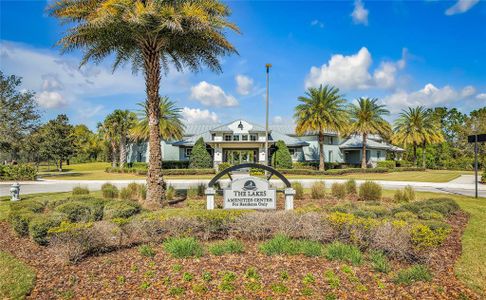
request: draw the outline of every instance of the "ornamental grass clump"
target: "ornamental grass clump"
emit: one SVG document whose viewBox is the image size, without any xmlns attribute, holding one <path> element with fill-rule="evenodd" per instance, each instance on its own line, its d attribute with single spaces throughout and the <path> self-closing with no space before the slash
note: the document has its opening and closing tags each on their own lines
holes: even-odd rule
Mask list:
<svg viewBox="0 0 486 300">
<path fill-rule="evenodd" d="M 341 199 L 345 198 L 346 194 L 346 188 L 345 184 L 339 183 L 333 183 L 331 187 L 331 193 L 334 198 Z"/>
<path fill-rule="evenodd" d="M 394 195 L 394 201 L 398 203 L 401 202 L 410 202 L 415 200 L 415 192 L 412 186 L 408 185 L 402 190 L 396 190 L 395 194 Z"/>
<path fill-rule="evenodd" d="M 379 250 L 371 250 L 369 254 L 369 258 L 371 262 L 373 269 L 376 271 L 384 273 L 388 273 L 391 271 L 391 267 L 388 259 L 384 252 Z"/>
<path fill-rule="evenodd" d="M 105 198 L 112 199 L 118 198 L 118 196 L 119 192 L 117 187 L 112 184 L 108 183 L 104 183 L 101 188 L 103 197 Z"/>
<path fill-rule="evenodd" d="M 281 234 L 277 234 L 275 237 L 261 244 L 259 248 L 263 253 L 270 256 L 275 255 L 281 255 L 283 254 L 292 255 L 302 254 L 309 257 L 321 256 L 322 252 L 322 245 L 318 242 L 311 241 L 307 240 L 300 240 L 292 239 L 285 235 Z"/>
<path fill-rule="evenodd" d="M 365 181 L 367 182 L 362 183 L 359 188 L 359 196 L 360 200 L 367 201 L 372 201 L 376 200 L 377 201 L 381 200 L 382 194 L 382 187 L 378 184 L 374 182 L 370 181 Z"/>
<path fill-rule="evenodd" d="M 291 185 L 295 192 L 294 198 L 298 200 L 303 199 L 304 193 L 304 189 L 302 183 L 295 181 L 294 183 L 293 181 Z"/>
<path fill-rule="evenodd" d="M 355 180 L 353 179 L 349 179 L 351 180 L 348 180 L 344 183 L 346 188 L 346 194 L 350 195 L 354 195 L 357 194 L 357 185 Z"/>
<path fill-rule="evenodd" d="M 244 251 L 244 245 L 241 241 L 233 239 L 226 239 L 228 240 L 218 241 L 213 243 L 208 246 L 208 251 L 212 254 L 218 256 L 220 256 L 226 254 L 236 254 L 243 253 Z"/>
<path fill-rule="evenodd" d="M 191 237 L 185 237 L 183 238 L 169 238 L 163 243 L 165 251 L 166 251 L 172 255 L 172 257 L 177 258 L 198 257 L 202 256 L 204 252 L 203 248 L 199 242 L 195 238 Z"/>
<path fill-rule="evenodd" d="M 72 195 L 86 195 L 90 193 L 89 189 L 86 187 L 77 186 L 72 189 Z"/>
<path fill-rule="evenodd" d="M 138 247 L 138 251 L 140 254 L 141 255 L 147 257 L 153 257 L 155 256 L 155 252 L 151 246 L 146 244 L 145 244 Z"/>
<path fill-rule="evenodd" d="M 326 189 L 325 182 L 323 181 L 315 181 L 311 187 L 311 198 L 314 199 L 321 199 L 325 198 L 326 194 L 326 192 L 325 187 Z"/>
<path fill-rule="evenodd" d="M 355 265 L 360 265 L 363 261 L 363 257 L 361 252 L 358 247 L 351 245 L 344 244 L 340 242 L 336 241 L 328 245 L 325 250 L 325 255 L 327 259 L 332 260 L 339 260 L 346 261 Z"/>
<path fill-rule="evenodd" d="M 400 270 L 397 274 L 394 280 L 395 283 L 400 284 L 409 285 L 415 282 L 422 281 L 430 281 L 432 280 L 432 276 L 430 272 L 426 266 L 422 265 L 415 265 L 408 268 Z"/>
</svg>

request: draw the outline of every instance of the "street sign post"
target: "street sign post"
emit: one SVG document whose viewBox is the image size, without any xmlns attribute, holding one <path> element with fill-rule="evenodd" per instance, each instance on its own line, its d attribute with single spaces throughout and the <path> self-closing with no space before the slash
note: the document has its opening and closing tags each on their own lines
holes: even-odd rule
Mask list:
<svg viewBox="0 0 486 300">
<path fill-rule="evenodd" d="M 477 160 L 478 152 L 478 143 L 481 142 L 486 142 L 486 134 L 478 134 L 474 135 L 469 135 L 468 138 L 468 143 L 474 143 L 474 154 L 475 160 L 474 164 L 475 176 L 475 198 L 478 198 L 478 158 Z"/>
</svg>

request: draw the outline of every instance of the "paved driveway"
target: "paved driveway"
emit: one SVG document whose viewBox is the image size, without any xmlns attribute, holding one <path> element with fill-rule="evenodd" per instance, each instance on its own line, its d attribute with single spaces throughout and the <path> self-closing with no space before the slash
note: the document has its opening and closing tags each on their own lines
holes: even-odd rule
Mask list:
<svg viewBox="0 0 486 300">
<path fill-rule="evenodd" d="M 78 186 L 88 187 L 91 190 L 99 190 L 104 183 L 109 182 L 121 188 L 132 182 L 144 183 L 145 180 L 55 180 L 40 180 L 32 182 L 20 182 L 21 186 L 21 194 L 56 192 L 64 192 L 71 191 L 73 187 Z M 446 183 L 415 182 L 401 181 L 375 181 L 383 186 L 384 189 L 400 189 L 408 185 L 413 186 L 415 190 L 431 192 L 461 194 L 460 195 L 474 196 L 474 176 L 470 175 L 462 175 L 461 177 Z M 200 184 L 206 184 L 210 181 L 207 179 L 173 179 L 166 182 L 176 188 L 186 188 Z M 0 184 L 0 196 L 4 196 L 9 195 L 9 188 L 13 182 L 4 182 Z M 304 187 L 309 187 L 316 181 L 320 179 L 293 179 L 289 181 L 298 181 L 302 183 Z M 479 197 L 486 197 L 486 185 L 479 184 Z M 328 186 L 335 182 L 344 182 L 347 180 L 333 179 L 324 179 Z M 278 186 L 282 186 L 282 182 L 277 179 L 272 179 L 271 184 Z M 228 184 L 229 180 L 221 180 L 221 185 L 224 186 Z M 361 184 L 364 180 L 357 180 L 357 184 Z"/>
</svg>

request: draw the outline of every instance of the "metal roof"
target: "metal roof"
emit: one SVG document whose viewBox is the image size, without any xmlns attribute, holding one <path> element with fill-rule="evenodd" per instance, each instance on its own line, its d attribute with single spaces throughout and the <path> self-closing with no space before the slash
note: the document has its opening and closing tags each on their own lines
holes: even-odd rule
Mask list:
<svg viewBox="0 0 486 300">
<path fill-rule="evenodd" d="M 380 136 L 374 135 L 370 135 L 367 139 L 366 144 L 367 149 L 380 149 L 392 151 L 396 152 L 400 152 L 404 151 L 403 149 L 388 143 L 382 140 Z M 338 148 L 345 149 L 361 149 L 363 146 L 362 139 L 362 135 L 353 135 L 340 144 Z"/>
</svg>

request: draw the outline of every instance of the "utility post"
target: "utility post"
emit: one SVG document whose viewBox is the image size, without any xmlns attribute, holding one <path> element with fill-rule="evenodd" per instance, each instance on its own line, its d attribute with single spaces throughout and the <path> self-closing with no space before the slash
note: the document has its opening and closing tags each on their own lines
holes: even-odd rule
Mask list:
<svg viewBox="0 0 486 300">
<path fill-rule="evenodd" d="M 268 153 L 269 155 L 268 146 L 269 124 L 269 71 L 272 66 L 272 65 L 268 63 L 264 66 L 266 66 L 266 114 L 265 139 L 265 165 L 269 165 L 269 160 Z"/>
<path fill-rule="evenodd" d="M 474 135 L 475 139 L 474 146 L 475 166 L 475 198 L 478 198 L 478 157 L 477 159 L 478 151 L 478 135 L 476 134 Z"/>
</svg>

